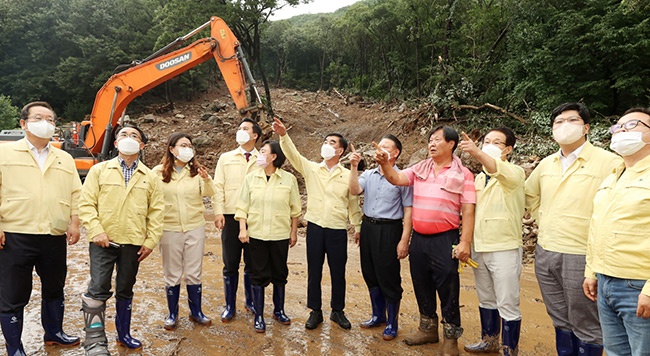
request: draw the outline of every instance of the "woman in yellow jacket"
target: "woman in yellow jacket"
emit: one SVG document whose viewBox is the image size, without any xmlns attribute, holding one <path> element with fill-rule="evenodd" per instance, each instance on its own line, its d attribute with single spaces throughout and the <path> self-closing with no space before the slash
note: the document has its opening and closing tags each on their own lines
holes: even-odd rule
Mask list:
<svg viewBox="0 0 650 356">
<path fill-rule="evenodd" d="M 201 325 L 210 325 L 212 321 L 201 312 L 201 296 L 202 286 L 201 279 L 205 237 L 205 226 L 203 197 L 212 197 L 214 190 L 213 182 L 206 169 L 196 161 L 190 135 L 183 133 L 174 133 L 168 139 L 166 153 L 160 164 L 152 170 L 162 179 L 165 202 L 164 231 L 159 245 L 162 259 L 165 287 L 169 310 L 169 315 L 164 322 L 164 329 L 172 330 L 177 326 L 179 297 L 181 280 L 184 274 L 187 289 L 191 320 Z"/>
<path fill-rule="evenodd" d="M 286 159 L 277 141 L 264 141 L 257 157 L 257 164 L 262 168 L 246 175 L 236 208 L 235 219 L 239 221 L 240 227 L 239 239 L 243 243 L 248 243 L 252 264 L 252 280 L 253 302 L 255 307 L 254 330 L 260 333 L 265 332 L 266 328 L 263 316 L 264 306 L 264 288 L 271 283 L 273 284 L 274 319 L 287 326 L 291 321 L 284 312 L 285 289 L 288 273 L 287 260 L 289 248 L 295 246 L 297 239 L 297 222 L 302 208 L 296 177 L 280 168 Z"/>
</svg>

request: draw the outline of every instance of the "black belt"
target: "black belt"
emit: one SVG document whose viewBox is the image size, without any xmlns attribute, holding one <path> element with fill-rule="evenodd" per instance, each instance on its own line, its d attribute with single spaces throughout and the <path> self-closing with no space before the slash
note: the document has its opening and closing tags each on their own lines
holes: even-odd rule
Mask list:
<svg viewBox="0 0 650 356">
<path fill-rule="evenodd" d="M 375 224 L 391 224 L 402 223 L 402 219 L 390 219 L 378 218 L 374 218 L 366 216 L 363 216 L 363 220 Z"/>
</svg>

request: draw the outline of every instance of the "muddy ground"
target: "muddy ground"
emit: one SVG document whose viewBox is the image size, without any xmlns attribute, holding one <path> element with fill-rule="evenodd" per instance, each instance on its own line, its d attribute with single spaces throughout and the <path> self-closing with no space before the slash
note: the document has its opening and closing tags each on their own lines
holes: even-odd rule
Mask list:
<svg viewBox="0 0 650 356">
<path fill-rule="evenodd" d="M 370 305 L 366 286 L 361 275 L 358 248 L 350 241 L 348 248 L 346 314 L 354 326 L 350 331 L 344 330 L 328 320 L 329 278 L 326 266 L 323 283 L 323 295 L 325 322 L 314 331 L 303 328 L 310 311 L 306 308 L 306 258 L 304 228 L 300 232 L 299 241 L 289 254 L 289 273 L 285 311 L 293 322 L 288 326 L 279 324 L 272 319 L 272 288 L 266 288 L 265 308 L 266 334 L 258 334 L 253 330 L 252 315 L 243 311 L 244 297 L 241 285 L 237 298 L 238 315 L 231 323 L 220 323 L 219 316 L 224 305 L 220 235 L 213 225 L 208 224 L 203 273 L 203 311 L 214 320 L 210 327 L 198 326 L 189 321 L 185 289 L 181 293 L 179 328 L 174 331 L 165 331 L 162 326 L 167 311 L 160 257 L 157 249 L 142 263 L 135 289 L 132 335 L 142 341 L 145 347 L 139 351 L 129 351 L 111 341 L 115 338 L 114 316 L 114 298 L 109 300 L 107 310 L 107 323 L 110 352 L 115 355 L 127 354 L 142 355 L 312 355 L 438 355 L 439 344 L 410 347 L 402 342 L 406 335 L 418 325 L 418 312 L 409 272 L 408 259 L 402 263 L 402 272 L 404 293 L 399 318 L 400 333 L 395 340 L 386 342 L 381 337 L 382 328 L 368 330 L 359 328 L 357 324 L 370 316 Z M 554 350 L 554 335 L 551 322 L 545 311 L 531 265 L 525 265 L 522 277 L 521 303 L 523 315 L 520 356 L 551 355 Z M 83 329 L 80 295 L 85 291 L 89 279 L 87 251 L 87 244 L 81 242 L 69 248 L 69 278 L 65 289 L 66 301 L 65 329 L 69 334 L 82 335 Z M 83 355 L 82 347 L 66 348 L 43 346 L 40 319 L 40 282 L 35 277 L 32 297 L 26 310 L 23 340 L 28 355 Z M 477 340 L 480 336 L 480 325 L 478 319 L 478 307 L 472 272 L 466 268 L 461 275 L 461 306 L 462 322 L 465 332 L 459 341 L 460 345 Z"/>
<path fill-rule="evenodd" d="M 161 327 L 167 311 L 160 257 L 157 250 L 142 263 L 135 289 L 132 335 L 144 342 L 144 348 L 136 353 L 112 343 L 115 335 L 114 318 L 114 299 L 110 299 L 106 315 L 111 354 L 182 355 L 261 354 L 266 355 L 437 355 L 439 345 L 408 347 L 402 341 L 408 332 L 417 328 L 419 316 L 410 278 L 408 259 L 401 262 L 404 292 L 399 322 L 400 332 L 396 340 L 388 342 L 381 339 L 381 328 L 368 330 L 358 328 L 358 323 L 370 317 L 370 306 L 367 289 L 361 275 L 358 248 L 350 241 L 348 250 L 346 312 L 353 325 L 352 331 L 343 330 L 328 320 L 329 290 L 329 275 L 325 266 L 323 285 L 323 300 L 325 321 L 318 329 L 310 331 L 303 328 L 309 312 L 306 306 L 306 260 L 304 228 L 300 229 L 299 242 L 289 253 L 289 276 L 285 310 L 293 322 L 288 327 L 272 321 L 271 288 L 267 288 L 265 308 L 267 331 L 264 335 L 255 333 L 252 326 L 252 316 L 243 311 L 244 295 L 240 284 L 237 307 L 241 309 L 232 323 L 224 324 L 218 319 L 224 305 L 220 233 L 208 222 L 204 266 L 203 311 L 215 321 L 210 327 L 196 326 L 187 319 L 186 293 L 182 289 L 179 327 L 174 331 L 166 331 Z M 393 133 L 403 141 L 404 149 L 397 165 L 407 166 L 426 157 L 426 132 L 440 121 L 425 108 L 410 108 L 404 104 L 373 103 L 332 93 L 316 93 L 277 89 L 272 92 L 275 111 L 290 128 L 289 133 L 303 155 L 316 161 L 324 134 L 334 131 L 341 132 L 361 151 L 369 147 L 372 140 L 378 141 L 384 133 Z M 199 159 L 212 173 L 220 153 L 236 148 L 235 131 L 239 123 L 238 115 L 220 87 L 191 102 L 176 104 L 172 111 L 155 108 L 133 117 L 151 138 L 145 153 L 145 163 L 151 167 L 158 163 L 165 149 L 165 142 L 170 132 L 183 131 L 192 135 Z M 554 334 L 551 322 L 545 310 L 531 264 L 535 234 L 527 233 L 524 226 L 524 244 L 527 251 L 522 278 L 521 303 L 523 316 L 520 355 L 550 355 L 554 353 Z M 85 291 L 89 278 L 88 269 L 87 244 L 83 241 L 69 248 L 69 265 L 66 298 L 65 331 L 75 335 L 82 335 L 83 329 L 80 295 Z M 43 346 L 40 322 L 40 282 L 35 275 L 32 297 L 26 309 L 23 342 L 28 355 L 83 355 L 82 347 L 66 349 Z M 461 303 L 462 321 L 465 332 L 458 344 L 474 342 L 481 336 L 472 270 L 466 269 L 461 274 Z M 262 123 L 265 136 L 272 136 L 264 117 Z M 460 129 L 459 122 L 447 122 Z M 297 175 L 303 191 L 302 178 Z M 292 171 L 288 163 L 285 168 Z M 4 349 L 3 338 L 0 345 Z"/>
</svg>

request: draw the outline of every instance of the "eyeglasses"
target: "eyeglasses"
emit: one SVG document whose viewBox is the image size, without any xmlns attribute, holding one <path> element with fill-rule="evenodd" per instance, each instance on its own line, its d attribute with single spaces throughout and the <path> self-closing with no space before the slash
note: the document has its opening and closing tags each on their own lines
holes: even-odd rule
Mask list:
<svg viewBox="0 0 650 356">
<path fill-rule="evenodd" d="M 553 125 L 557 125 L 562 124 L 566 122 L 573 124 L 580 124 L 580 123 L 582 120 L 582 118 L 578 116 L 570 116 L 572 117 L 560 118 L 555 118 Z"/>
<path fill-rule="evenodd" d="M 120 132 L 117 136 L 118 138 L 122 138 L 129 137 L 138 141 L 142 141 L 141 137 L 136 133 L 133 133 L 129 134 L 125 132 Z"/>
<path fill-rule="evenodd" d="M 56 123 L 56 119 L 54 117 L 50 116 L 45 117 L 38 115 L 34 115 L 36 116 L 28 117 L 27 120 L 30 121 L 40 121 L 45 120 L 49 123 L 54 124 Z"/>
<path fill-rule="evenodd" d="M 648 128 L 650 128 L 650 125 L 649 125 L 644 122 L 640 120 L 631 120 L 621 124 L 616 124 L 611 126 L 609 130 L 611 134 L 613 134 L 622 129 L 624 129 L 627 131 L 631 130 L 637 127 L 639 123 L 647 127 Z"/>
<path fill-rule="evenodd" d="M 193 148 L 192 144 L 183 143 L 179 145 L 174 146 L 176 147 L 189 148 Z"/>
</svg>

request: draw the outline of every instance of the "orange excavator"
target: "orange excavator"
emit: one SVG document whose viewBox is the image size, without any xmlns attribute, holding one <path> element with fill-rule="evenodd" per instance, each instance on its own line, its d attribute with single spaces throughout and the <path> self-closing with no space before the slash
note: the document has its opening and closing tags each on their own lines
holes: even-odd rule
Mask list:
<svg viewBox="0 0 650 356">
<path fill-rule="evenodd" d="M 59 142 L 52 142 L 74 156 L 79 175 L 83 178 L 94 164 L 110 158 L 110 154 L 113 147 L 113 134 L 120 118 L 130 102 L 152 88 L 212 58 L 216 61 L 233 100 L 241 116 L 250 116 L 254 118 L 264 109 L 251 72 L 237 38 L 222 19 L 214 16 L 206 23 L 172 42 L 144 59 L 125 65 L 129 68 L 111 76 L 98 92 L 89 119 L 64 130 Z M 200 39 L 185 47 L 174 50 L 187 40 L 208 27 L 212 28 L 210 37 Z M 250 103 L 247 97 L 247 85 L 251 96 Z"/>
</svg>

